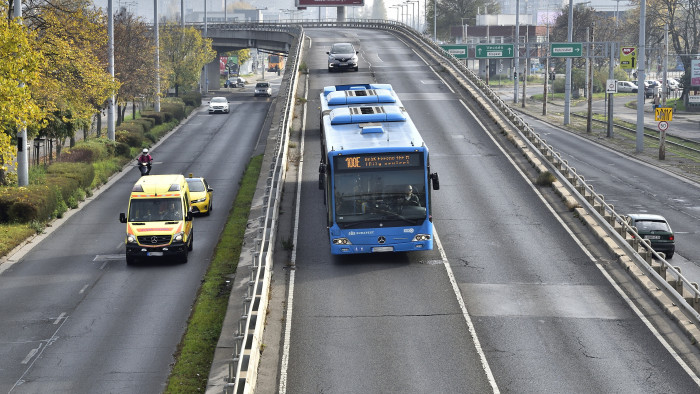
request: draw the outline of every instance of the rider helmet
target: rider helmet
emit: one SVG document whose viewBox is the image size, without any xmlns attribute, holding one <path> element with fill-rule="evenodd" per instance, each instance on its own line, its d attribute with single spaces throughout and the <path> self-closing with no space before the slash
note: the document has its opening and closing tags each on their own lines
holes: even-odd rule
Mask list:
<svg viewBox="0 0 700 394">
<path fill-rule="evenodd" d="M 149 150 L 146 148 L 145 147 L 142 151 L 142 153 L 145 154 L 143 155 L 148 154 Z"/>
</svg>

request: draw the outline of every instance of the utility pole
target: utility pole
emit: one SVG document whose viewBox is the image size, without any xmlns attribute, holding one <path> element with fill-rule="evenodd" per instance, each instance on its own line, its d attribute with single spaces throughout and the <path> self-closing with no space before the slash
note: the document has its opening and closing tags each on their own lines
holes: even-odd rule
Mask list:
<svg viewBox="0 0 700 394">
<path fill-rule="evenodd" d="M 514 84 L 514 97 L 513 101 L 516 105 L 518 102 L 518 82 L 519 60 L 519 31 L 520 23 L 519 25 L 520 7 L 520 0 L 516 0 L 516 24 L 514 38 L 514 70 L 513 74 Z"/>
<path fill-rule="evenodd" d="M 588 77 L 587 84 L 587 99 L 588 103 L 587 120 L 587 133 L 592 133 L 592 104 L 593 94 L 592 90 L 593 68 L 593 55 L 595 51 L 593 46 L 594 38 L 594 32 L 595 24 L 594 22 L 590 30 L 590 36 L 587 35 L 587 39 L 590 41 L 588 47 L 587 55 L 588 55 L 587 61 L 588 65 L 587 73 Z"/>
<path fill-rule="evenodd" d="M 549 63 L 549 25 L 550 27 L 549 20 L 549 15 L 547 21 L 546 42 L 547 48 L 545 49 L 546 53 L 545 62 L 545 78 L 543 96 L 543 106 L 542 115 L 547 115 L 547 107 L 548 81 L 550 76 Z"/>
<path fill-rule="evenodd" d="M 160 112 L 161 107 L 160 104 L 160 87 L 159 64 L 159 33 L 158 10 L 158 0 L 154 0 L 154 30 L 155 52 L 155 89 L 154 112 Z"/>
<path fill-rule="evenodd" d="M 108 0 L 108 43 L 109 65 L 109 71 L 113 82 L 114 80 L 115 69 L 114 50 L 114 43 L 113 12 L 113 0 Z M 115 96 L 113 92 L 108 99 L 107 106 L 108 104 L 108 139 L 111 141 L 115 141 Z"/>
<path fill-rule="evenodd" d="M 609 92 L 608 97 L 608 104 L 607 135 L 608 139 L 613 137 L 613 108 L 614 94 Z M 609 79 L 612 80 L 614 79 L 614 55 L 616 47 L 614 42 L 610 42 L 609 67 Z"/>
<path fill-rule="evenodd" d="M 571 85 L 572 58 L 567 56 L 566 61 L 565 89 L 564 121 L 564 125 L 570 124 L 570 107 Z M 569 0 L 568 25 L 568 34 L 567 36 L 569 44 L 573 42 L 573 0 Z"/>
<path fill-rule="evenodd" d="M 28 141 L 26 125 L 19 126 L 19 129 L 17 135 L 18 144 L 17 149 L 17 166 L 18 186 L 28 186 L 28 160 L 27 141 Z M 21 0 L 14 0 L 14 17 L 19 19 L 21 22 L 22 14 L 22 4 Z M 20 87 L 25 84 L 20 83 Z"/>
<path fill-rule="evenodd" d="M 646 19 L 646 0 L 642 0 L 640 3 L 640 16 L 639 39 L 638 70 L 638 80 L 640 83 L 640 88 L 638 89 L 637 104 L 637 116 L 636 139 L 636 153 L 641 153 L 644 149 L 644 108 L 645 94 L 644 83 L 646 75 L 645 69 L 646 57 L 645 27 Z"/>
</svg>

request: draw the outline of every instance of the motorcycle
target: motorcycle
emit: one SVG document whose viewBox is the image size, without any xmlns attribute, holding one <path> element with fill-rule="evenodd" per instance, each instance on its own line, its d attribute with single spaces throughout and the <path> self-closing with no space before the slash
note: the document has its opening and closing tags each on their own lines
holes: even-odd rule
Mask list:
<svg viewBox="0 0 700 394">
<path fill-rule="evenodd" d="M 149 175 L 150 173 L 150 169 L 148 163 L 142 162 L 138 162 L 138 167 L 142 176 Z"/>
</svg>

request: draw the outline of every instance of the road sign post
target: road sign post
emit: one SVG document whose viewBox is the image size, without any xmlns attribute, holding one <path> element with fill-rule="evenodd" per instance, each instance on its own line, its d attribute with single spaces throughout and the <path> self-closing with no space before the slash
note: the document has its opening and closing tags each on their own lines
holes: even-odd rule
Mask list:
<svg viewBox="0 0 700 394">
<path fill-rule="evenodd" d="M 659 107 L 655 108 L 655 121 L 664 122 L 672 121 L 673 112 L 673 108 L 671 107 Z"/>
<path fill-rule="evenodd" d="M 467 59 L 468 57 L 468 46 L 466 45 L 441 45 L 441 48 L 458 59 Z"/>
<path fill-rule="evenodd" d="M 514 44 L 477 44 L 476 47 L 476 59 L 497 58 L 514 58 Z"/>
<path fill-rule="evenodd" d="M 551 57 L 582 57 L 582 43 L 550 43 L 550 51 Z"/>
<path fill-rule="evenodd" d="M 632 47 L 628 46 L 626 47 L 624 46 L 620 48 L 620 65 L 622 69 L 636 69 L 636 57 L 637 59 L 636 51 L 636 47 Z"/>
</svg>

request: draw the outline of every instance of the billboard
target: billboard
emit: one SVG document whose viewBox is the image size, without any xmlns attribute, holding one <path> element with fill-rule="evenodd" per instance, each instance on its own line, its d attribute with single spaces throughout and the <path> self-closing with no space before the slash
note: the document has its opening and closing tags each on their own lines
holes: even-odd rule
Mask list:
<svg viewBox="0 0 700 394">
<path fill-rule="evenodd" d="M 364 0 L 295 0 L 295 7 L 310 7 L 317 6 L 315 7 L 338 6 L 364 6 Z"/>
<path fill-rule="evenodd" d="M 700 60 L 691 60 L 691 64 L 690 83 L 691 86 L 700 86 Z"/>
</svg>

